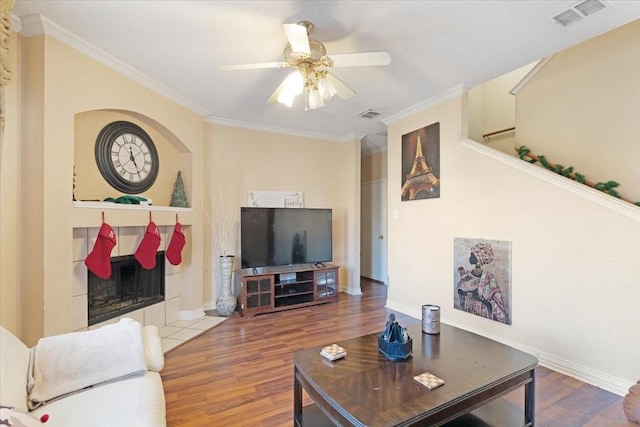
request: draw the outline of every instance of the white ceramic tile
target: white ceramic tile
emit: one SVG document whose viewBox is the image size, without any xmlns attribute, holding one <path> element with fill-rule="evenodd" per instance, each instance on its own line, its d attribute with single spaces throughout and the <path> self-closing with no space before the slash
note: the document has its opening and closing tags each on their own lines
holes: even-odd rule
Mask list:
<svg viewBox="0 0 640 427">
<path fill-rule="evenodd" d="M 73 228 L 73 248 L 72 261 L 84 261 L 88 254 L 88 236 L 86 228 Z"/>
<path fill-rule="evenodd" d="M 165 338 L 161 340 L 163 351 L 165 353 L 175 348 L 184 342 L 183 340 L 180 340 L 168 338 Z"/>
<path fill-rule="evenodd" d="M 134 254 L 145 233 L 146 227 L 118 227 L 118 255 L 122 256 L 125 255 L 130 255 Z"/>
<path fill-rule="evenodd" d="M 92 227 L 87 229 L 87 254 L 90 253 L 94 246 L 99 231 L 99 227 Z"/>
<path fill-rule="evenodd" d="M 72 329 L 75 330 L 86 328 L 88 324 L 88 317 L 87 294 L 72 297 Z"/>
<path fill-rule="evenodd" d="M 172 326 L 176 327 L 183 328 L 190 326 L 193 322 L 194 321 L 178 320 L 167 324 L 168 326 Z"/>
<path fill-rule="evenodd" d="M 161 338 L 165 338 L 177 332 L 183 328 L 181 328 L 170 326 L 162 326 L 164 327 L 158 328 L 159 337 L 160 336 Z"/>
<path fill-rule="evenodd" d="M 87 294 L 72 297 L 72 330 L 79 330 L 87 328 L 88 323 Z"/>
<path fill-rule="evenodd" d="M 216 317 L 213 317 L 209 318 L 205 318 L 201 320 L 196 322 L 189 326 L 190 329 L 207 330 L 211 328 L 224 321 L 225 319 L 226 318 Z"/>
<path fill-rule="evenodd" d="M 144 325 L 154 325 L 160 327 L 165 326 L 165 301 L 144 308 L 144 318 L 145 322 Z"/>
<path fill-rule="evenodd" d="M 170 228 L 166 226 L 159 226 L 158 228 L 160 233 L 161 239 L 161 240 L 160 244 L 157 250 L 160 251 L 165 251 L 167 246 L 168 246 L 168 241 L 167 230 Z M 169 236 L 170 238 L 170 233 Z"/>
<path fill-rule="evenodd" d="M 115 324 L 118 322 L 118 318 L 113 318 L 94 325 L 88 327 L 89 330 L 94 330 L 106 325 Z"/>
<path fill-rule="evenodd" d="M 204 331 L 201 330 L 188 328 L 184 328 L 176 332 L 168 337 L 168 338 L 173 339 L 177 339 L 185 341 L 189 340 L 199 335 Z"/>
<path fill-rule="evenodd" d="M 165 257 L 165 273 L 166 275 L 170 275 L 178 273 L 182 271 L 182 267 L 183 263 L 176 265 L 171 264 L 166 258 L 166 255 Z"/>
<path fill-rule="evenodd" d="M 83 261 L 77 261 L 73 263 L 72 293 L 73 297 L 80 295 L 87 294 L 87 290 L 88 270 L 86 266 Z"/>
<path fill-rule="evenodd" d="M 170 299 L 181 296 L 180 295 L 181 282 L 183 275 L 180 273 L 177 274 L 165 275 L 165 298 Z"/>
<path fill-rule="evenodd" d="M 141 309 L 128 313 L 118 317 L 118 319 L 129 318 L 139 322 L 140 324 L 144 326 L 145 324 L 144 320 L 145 318 L 144 313 L 144 309 Z"/>
<path fill-rule="evenodd" d="M 179 296 L 174 298 L 165 300 L 165 321 L 167 325 L 171 324 L 174 322 L 179 321 L 180 305 L 180 300 Z"/>
</svg>

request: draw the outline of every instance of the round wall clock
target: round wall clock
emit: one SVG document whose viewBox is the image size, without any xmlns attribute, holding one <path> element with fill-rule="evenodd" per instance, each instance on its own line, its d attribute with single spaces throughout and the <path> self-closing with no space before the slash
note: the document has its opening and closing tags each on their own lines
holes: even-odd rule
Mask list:
<svg viewBox="0 0 640 427">
<path fill-rule="evenodd" d="M 140 127 L 132 123 L 124 121 L 116 121 L 105 126 L 100 132 L 96 140 L 95 149 L 95 155 L 98 168 L 104 179 L 114 188 L 127 194 L 137 194 L 148 190 L 156 180 L 159 169 L 159 159 L 157 150 L 150 136 Z"/>
</svg>

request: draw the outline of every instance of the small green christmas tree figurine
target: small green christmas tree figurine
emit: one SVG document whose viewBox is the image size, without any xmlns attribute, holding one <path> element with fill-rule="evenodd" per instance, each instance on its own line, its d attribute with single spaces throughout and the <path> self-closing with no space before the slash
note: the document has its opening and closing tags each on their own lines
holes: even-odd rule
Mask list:
<svg viewBox="0 0 640 427">
<path fill-rule="evenodd" d="M 181 171 L 178 171 L 177 178 L 175 182 L 173 191 L 170 203 L 170 206 L 175 207 L 189 207 L 184 189 L 184 185 L 181 174 Z"/>
</svg>

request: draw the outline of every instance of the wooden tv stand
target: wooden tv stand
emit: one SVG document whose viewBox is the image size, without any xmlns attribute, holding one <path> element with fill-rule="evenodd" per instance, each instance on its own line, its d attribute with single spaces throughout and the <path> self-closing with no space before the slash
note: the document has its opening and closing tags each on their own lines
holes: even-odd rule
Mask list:
<svg viewBox="0 0 640 427">
<path fill-rule="evenodd" d="M 331 264 L 320 266 L 313 264 L 301 264 L 293 266 L 249 268 L 235 271 L 235 293 L 238 297 L 238 303 L 237 308 L 241 315 L 248 316 L 319 304 L 337 302 L 339 289 L 338 278 L 338 266 Z"/>
</svg>

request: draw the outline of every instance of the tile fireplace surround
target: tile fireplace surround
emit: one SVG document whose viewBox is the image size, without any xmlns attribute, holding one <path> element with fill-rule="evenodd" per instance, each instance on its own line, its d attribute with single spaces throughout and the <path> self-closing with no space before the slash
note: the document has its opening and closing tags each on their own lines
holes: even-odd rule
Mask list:
<svg viewBox="0 0 640 427">
<path fill-rule="evenodd" d="M 87 269 L 84 263 L 86 256 L 93 248 L 100 227 L 91 228 L 73 228 L 73 261 L 72 310 L 72 330 L 77 331 L 97 328 L 106 324 L 118 322 L 119 318 L 115 318 L 88 327 L 88 312 Z M 135 319 L 144 325 L 154 325 L 161 327 L 180 321 L 180 287 L 182 272 L 181 265 L 175 266 L 165 260 L 165 300 L 156 304 L 128 313 L 122 316 Z M 125 227 L 114 227 L 117 243 L 111 252 L 111 256 L 133 255 L 145 232 L 146 226 L 129 226 Z M 165 251 L 174 226 L 159 226 L 161 241 L 158 251 Z"/>
</svg>

